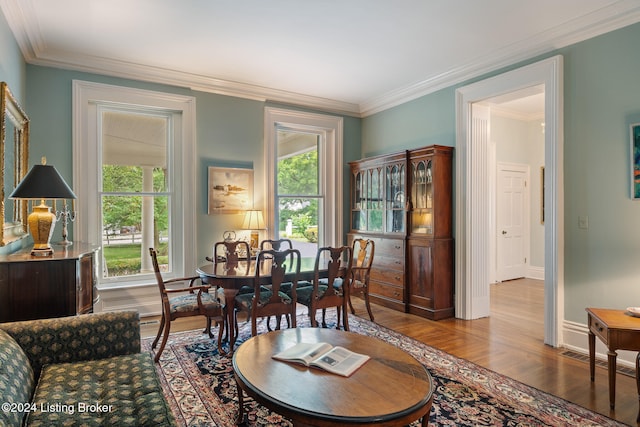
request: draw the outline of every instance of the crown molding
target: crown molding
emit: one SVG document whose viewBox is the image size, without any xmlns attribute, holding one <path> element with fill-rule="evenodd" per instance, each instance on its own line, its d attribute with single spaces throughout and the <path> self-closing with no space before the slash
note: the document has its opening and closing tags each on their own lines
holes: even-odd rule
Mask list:
<svg viewBox="0 0 640 427">
<path fill-rule="evenodd" d="M 389 109 L 445 88 L 457 85 L 483 75 L 534 57 L 552 52 L 558 49 L 640 22 L 640 6 L 636 0 L 621 0 L 591 13 L 572 20 L 566 23 L 495 52 L 491 55 L 484 56 L 457 68 L 415 83 L 402 87 L 378 97 L 372 98 L 360 104 L 360 114 L 364 117 Z"/>
</svg>

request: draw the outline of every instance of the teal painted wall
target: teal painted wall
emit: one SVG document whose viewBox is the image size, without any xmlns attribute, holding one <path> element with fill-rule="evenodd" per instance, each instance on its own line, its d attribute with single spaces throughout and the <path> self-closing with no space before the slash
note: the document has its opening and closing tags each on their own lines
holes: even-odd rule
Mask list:
<svg viewBox="0 0 640 427">
<path fill-rule="evenodd" d="M 640 264 L 638 260 L 640 253 L 640 201 L 632 201 L 630 194 L 630 145 L 629 124 L 640 122 L 640 52 L 638 45 L 640 39 L 640 23 L 584 42 L 563 50 L 565 69 L 565 145 L 564 154 L 565 176 L 565 295 L 566 319 L 585 322 L 584 308 L 590 306 L 617 308 L 640 305 Z M 589 216 L 589 230 L 578 229 L 578 216 Z"/>
<path fill-rule="evenodd" d="M 12 93 L 20 104 L 24 104 L 26 81 L 26 74 L 25 70 L 26 66 L 18 45 L 9 27 L 3 14 L 0 11 L 0 80 L 7 83 Z"/>
<path fill-rule="evenodd" d="M 12 34 L 3 14 L 0 12 L 0 81 L 6 82 L 11 92 L 19 104 L 24 108 L 25 104 L 26 82 L 26 64 L 23 58 L 18 45 Z M 0 247 L 0 254 L 5 254 L 10 253 L 22 248 L 25 244 L 29 243 L 28 239 L 23 239 L 13 242 L 4 247 Z"/>
<path fill-rule="evenodd" d="M 565 254 L 565 320 L 586 323 L 585 306 L 619 308 L 640 305 L 640 202 L 630 199 L 629 124 L 640 123 L 640 48 L 640 24 L 636 24 L 562 49 L 545 56 L 564 55 L 564 109 L 565 143 L 564 148 Z M 362 138 L 362 151 L 364 155 L 385 153 L 432 143 L 455 146 L 455 89 L 471 81 L 440 91 L 363 119 Z M 589 230 L 578 229 L 578 216 L 589 216 Z M 508 69 L 540 60 L 539 57 Z M 490 74 L 496 75 L 507 69 Z"/>
<path fill-rule="evenodd" d="M 32 128 L 30 164 L 39 163 L 41 156 L 46 156 L 49 164 L 55 165 L 65 179 L 72 183 L 72 80 L 81 80 L 192 96 L 196 98 L 197 167 L 198 201 L 196 208 L 198 237 L 197 246 L 198 260 L 210 255 L 213 244 L 221 239 L 225 230 L 239 229 L 242 221 L 241 216 L 236 214 L 224 214 L 208 215 L 206 186 L 208 166 L 237 167 L 254 168 L 254 196 L 256 208 L 264 206 L 264 115 L 265 103 L 256 101 L 208 93 L 192 91 L 188 89 L 39 66 L 27 65 L 28 92 L 26 106 L 32 120 Z M 360 157 L 360 119 L 344 117 L 344 157 L 347 162 Z M 56 228 L 52 241 L 59 240 L 60 229 Z M 348 228 L 348 216 L 345 209 L 345 233 Z M 343 191 L 348 195 L 348 174 Z M 345 195 L 345 207 L 348 200 Z"/>
</svg>

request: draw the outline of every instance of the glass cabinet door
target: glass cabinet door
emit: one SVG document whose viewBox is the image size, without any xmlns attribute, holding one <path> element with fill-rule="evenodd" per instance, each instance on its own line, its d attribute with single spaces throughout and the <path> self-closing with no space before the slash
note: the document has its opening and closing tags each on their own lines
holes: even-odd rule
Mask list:
<svg viewBox="0 0 640 427">
<path fill-rule="evenodd" d="M 366 218 L 363 218 L 363 214 L 364 202 L 363 197 L 365 193 L 363 192 L 364 178 L 363 171 L 357 171 L 353 173 L 352 208 L 351 217 L 352 225 L 352 229 L 357 230 L 363 230 L 366 223 Z"/>
<path fill-rule="evenodd" d="M 411 192 L 413 207 L 411 214 L 411 233 L 418 234 L 433 234 L 433 193 L 432 170 L 432 163 L 431 159 L 426 159 L 411 163 L 412 171 L 412 177 Z"/>
<path fill-rule="evenodd" d="M 387 166 L 386 173 L 386 224 L 386 228 L 388 232 L 405 232 L 405 196 L 404 192 L 405 172 L 404 164 L 395 164 Z"/>
<path fill-rule="evenodd" d="M 368 188 L 369 192 L 368 199 L 368 219 L 367 230 L 372 231 L 382 231 L 383 227 L 383 205 L 382 180 L 380 168 L 375 168 L 370 170 L 368 175 L 369 179 L 369 183 Z"/>
</svg>

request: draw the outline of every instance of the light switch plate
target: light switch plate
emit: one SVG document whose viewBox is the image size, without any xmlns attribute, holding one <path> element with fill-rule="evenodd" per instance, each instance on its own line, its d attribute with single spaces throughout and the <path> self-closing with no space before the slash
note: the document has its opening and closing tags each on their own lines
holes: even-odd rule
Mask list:
<svg viewBox="0 0 640 427">
<path fill-rule="evenodd" d="M 588 216 L 579 216 L 578 219 L 578 227 L 581 229 L 588 229 L 589 227 L 588 220 Z"/>
</svg>

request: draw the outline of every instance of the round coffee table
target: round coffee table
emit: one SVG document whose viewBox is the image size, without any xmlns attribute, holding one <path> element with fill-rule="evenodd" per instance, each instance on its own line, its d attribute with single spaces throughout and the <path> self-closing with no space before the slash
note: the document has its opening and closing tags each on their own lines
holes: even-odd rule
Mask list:
<svg viewBox="0 0 640 427">
<path fill-rule="evenodd" d="M 427 426 L 433 397 L 433 383 L 429 372 L 414 358 L 402 350 L 376 338 L 333 329 L 311 328 L 297 328 L 275 331 L 253 337 L 238 347 L 233 356 L 233 368 L 238 387 L 239 408 L 238 423 L 242 422 L 244 417 L 242 391 L 266 407 L 294 421 L 295 426 L 331 426 L 335 425 L 366 426 L 372 425 L 403 426 L 422 418 L 422 426 Z M 300 342 L 327 342 L 333 345 L 339 345 L 355 352 L 369 355 L 371 359 L 348 378 L 292 363 L 275 360 L 272 355 Z"/>
</svg>

